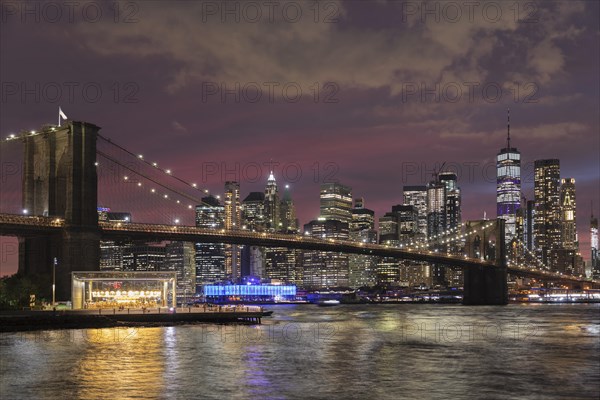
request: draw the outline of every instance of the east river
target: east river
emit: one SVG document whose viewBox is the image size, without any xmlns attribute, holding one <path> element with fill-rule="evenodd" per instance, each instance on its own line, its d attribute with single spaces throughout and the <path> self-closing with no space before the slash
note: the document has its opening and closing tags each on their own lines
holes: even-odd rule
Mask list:
<svg viewBox="0 0 600 400">
<path fill-rule="evenodd" d="M 600 305 L 538 304 L 469 307 L 460 305 L 407 305 L 342 305 L 328 308 L 311 305 L 288 305 L 266 306 L 275 313 L 259 326 L 226 325 L 187 325 L 170 327 L 124 328 L 4 333 L 0 335 L 0 399 L 140 399 L 144 398 L 177 399 L 274 399 L 297 398 L 382 399 L 600 399 Z"/>
</svg>

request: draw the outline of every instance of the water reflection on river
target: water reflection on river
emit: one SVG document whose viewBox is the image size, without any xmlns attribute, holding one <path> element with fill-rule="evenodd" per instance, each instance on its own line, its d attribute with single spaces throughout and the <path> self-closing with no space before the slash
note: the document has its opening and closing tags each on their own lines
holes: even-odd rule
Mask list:
<svg viewBox="0 0 600 400">
<path fill-rule="evenodd" d="M 2 399 L 34 398 L 45 399 L 89 398 L 216 398 L 404 398 L 416 399 L 439 398 L 600 398 L 600 307 L 596 305 L 530 305 L 499 307 L 469 307 L 457 305 L 369 305 L 322 308 L 310 305 L 270 306 L 276 312 L 260 326 L 187 325 L 174 327 L 73 330 L 1 334 L 0 339 L 0 395 Z"/>
</svg>

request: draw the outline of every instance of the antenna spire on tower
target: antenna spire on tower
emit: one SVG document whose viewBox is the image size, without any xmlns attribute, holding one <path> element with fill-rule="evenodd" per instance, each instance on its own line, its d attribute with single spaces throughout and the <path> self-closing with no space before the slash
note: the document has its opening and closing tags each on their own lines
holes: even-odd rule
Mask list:
<svg viewBox="0 0 600 400">
<path fill-rule="evenodd" d="M 507 108 L 507 148 L 510 149 L 510 108 Z"/>
</svg>

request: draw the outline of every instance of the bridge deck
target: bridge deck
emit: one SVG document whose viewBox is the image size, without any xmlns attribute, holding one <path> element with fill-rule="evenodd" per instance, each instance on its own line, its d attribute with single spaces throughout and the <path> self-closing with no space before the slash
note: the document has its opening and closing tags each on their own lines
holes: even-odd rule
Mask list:
<svg viewBox="0 0 600 400">
<path fill-rule="evenodd" d="M 269 247 L 283 247 L 306 250 L 326 251 L 377 256 L 441 264 L 463 269 L 484 267 L 493 268 L 501 268 L 492 262 L 456 255 L 439 253 L 432 251 L 407 248 L 399 248 L 382 245 L 332 239 L 318 239 L 295 234 L 283 234 L 260 232 L 253 232 L 245 230 L 221 230 L 205 229 L 188 226 L 132 223 L 99 222 L 98 228 L 103 239 L 114 240 L 120 239 L 161 241 L 165 240 L 210 243 L 242 244 Z M 60 218 L 37 216 L 28 216 L 9 214 L 0 214 L 0 235 L 22 236 L 58 233 L 67 228 L 64 220 Z M 531 268 L 511 265 L 507 267 L 509 273 L 519 276 L 600 285 L 598 281 Z"/>
</svg>

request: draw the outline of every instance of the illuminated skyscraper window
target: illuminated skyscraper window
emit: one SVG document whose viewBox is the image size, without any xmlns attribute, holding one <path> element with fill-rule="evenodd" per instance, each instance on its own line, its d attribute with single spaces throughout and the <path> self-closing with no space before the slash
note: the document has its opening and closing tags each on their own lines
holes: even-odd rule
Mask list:
<svg viewBox="0 0 600 400">
<path fill-rule="evenodd" d="M 521 195 L 521 156 L 519 151 L 515 148 L 511 147 L 510 140 L 510 114 L 508 114 L 507 135 L 506 147 L 500 150 L 497 156 L 497 216 L 505 220 L 505 239 L 506 243 L 510 242 L 516 235 L 516 221 L 517 211 L 520 207 Z"/>
</svg>

